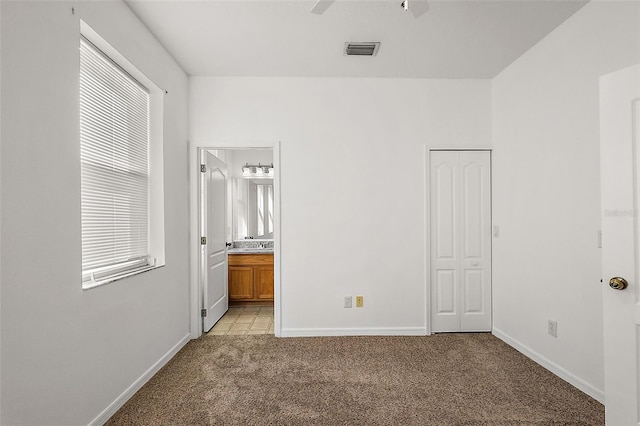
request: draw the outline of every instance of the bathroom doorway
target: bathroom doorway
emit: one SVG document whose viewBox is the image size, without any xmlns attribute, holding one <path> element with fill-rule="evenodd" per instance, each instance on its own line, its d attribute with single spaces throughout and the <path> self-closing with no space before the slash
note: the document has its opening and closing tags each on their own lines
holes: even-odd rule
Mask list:
<svg viewBox="0 0 640 426">
<path fill-rule="evenodd" d="M 195 258 L 197 263 L 195 280 L 191 281 L 197 296 L 193 304 L 195 313 L 191 323 L 198 329 L 196 337 L 208 331 L 219 334 L 280 334 L 280 202 L 279 143 L 265 146 L 198 147 L 195 158 L 201 159 L 204 152 L 210 153 L 225 164 L 227 187 L 226 203 L 217 211 L 223 210 L 226 218 L 225 239 L 225 268 L 224 280 L 227 284 L 224 289 L 228 304 L 221 319 L 215 318 L 215 322 L 202 320 L 207 314 L 206 307 L 207 265 L 205 232 L 207 218 L 202 207 L 208 204 L 201 176 L 197 181 L 197 206 L 193 206 L 197 214 L 197 229 L 192 229 L 192 237 L 199 250 Z M 197 164 L 199 174 L 208 167 Z"/>
</svg>

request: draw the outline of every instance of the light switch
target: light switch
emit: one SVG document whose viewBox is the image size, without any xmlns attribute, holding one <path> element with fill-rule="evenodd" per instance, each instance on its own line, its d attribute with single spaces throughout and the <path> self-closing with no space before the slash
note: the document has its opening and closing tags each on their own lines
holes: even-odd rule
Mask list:
<svg viewBox="0 0 640 426">
<path fill-rule="evenodd" d="M 494 238 L 498 238 L 500 233 L 499 227 L 498 225 L 494 225 L 493 228 L 493 233 L 492 233 Z"/>
</svg>

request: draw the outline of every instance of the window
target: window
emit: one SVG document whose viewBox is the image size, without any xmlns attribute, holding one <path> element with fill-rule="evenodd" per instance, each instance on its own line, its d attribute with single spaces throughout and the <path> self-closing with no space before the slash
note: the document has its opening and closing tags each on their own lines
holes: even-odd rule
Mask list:
<svg viewBox="0 0 640 426">
<path fill-rule="evenodd" d="M 259 238 L 267 236 L 273 233 L 273 184 L 256 184 L 257 208 L 257 234 Z"/>
<path fill-rule="evenodd" d="M 105 53 L 91 41 L 83 37 L 80 44 L 80 136 L 81 160 L 82 274 L 84 288 L 89 288 L 159 266 L 164 263 L 164 237 L 157 237 L 158 222 L 163 222 L 163 217 L 154 217 L 150 208 L 164 202 L 161 197 L 153 197 L 158 178 L 151 173 L 154 147 L 151 142 L 152 98 L 150 89 L 132 76 L 130 72 Z"/>
</svg>

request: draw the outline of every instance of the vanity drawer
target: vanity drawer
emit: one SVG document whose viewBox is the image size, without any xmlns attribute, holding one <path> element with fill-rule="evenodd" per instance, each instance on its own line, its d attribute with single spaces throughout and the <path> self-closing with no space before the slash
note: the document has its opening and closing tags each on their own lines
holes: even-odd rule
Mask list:
<svg viewBox="0 0 640 426">
<path fill-rule="evenodd" d="M 229 254 L 228 257 L 228 265 L 273 265 L 273 261 L 274 257 L 273 254 Z"/>
</svg>

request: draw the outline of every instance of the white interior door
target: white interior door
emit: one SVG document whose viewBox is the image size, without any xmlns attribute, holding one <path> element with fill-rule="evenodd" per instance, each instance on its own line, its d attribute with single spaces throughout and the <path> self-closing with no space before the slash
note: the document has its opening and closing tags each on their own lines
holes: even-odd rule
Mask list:
<svg viewBox="0 0 640 426">
<path fill-rule="evenodd" d="M 228 309 L 228 297 L 226 233 L 226 167 L 224 163 L 207 151 L 203 150 L 201 162 L 204 166 L 202 174 L 201 204 L 202 208 L 201 215 L 202 236 L 206 237 L 206 242 L 202 244 L 201 265 L 203 289 L 202 301 L 203 315 L 203 332 L 208 332 Z"/>
<path fill-rule="evenodd" d="M 639 139 L 640 125 L 640 66 L 635 66 L 600 78 L 601 166 L 602 233 L 603 295 L 603 306 L 606 424 L 611 425 L 638 425 L 640 420 L 639 411 L 640 407 L 638 390 L 640 386 L 638 349 L 640 344 L 639 263 L 640 254 L 638 237 L 639 233 L 640 165 L 639 157 L 640 149 Z M 611 288 L 610 281 L 616 277 L 624 278 L 628 283 L 628 287 L 622 290 Z"/>
<path fill-rule="evenodd" d="M 490 151 L 430 151 L 430 201 L 431 305 L 431 332 L 491 331 L 491 216 Z"/>
</svg>

